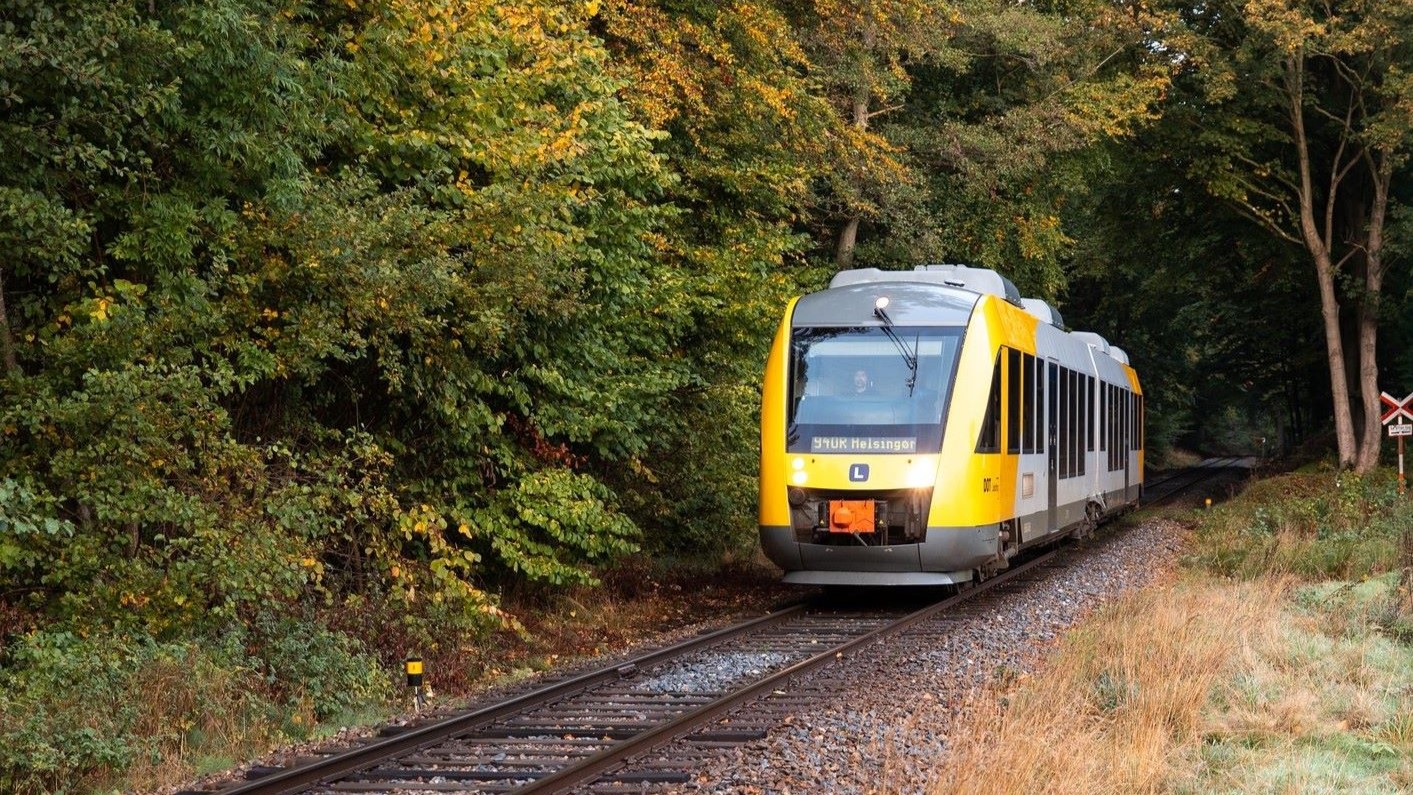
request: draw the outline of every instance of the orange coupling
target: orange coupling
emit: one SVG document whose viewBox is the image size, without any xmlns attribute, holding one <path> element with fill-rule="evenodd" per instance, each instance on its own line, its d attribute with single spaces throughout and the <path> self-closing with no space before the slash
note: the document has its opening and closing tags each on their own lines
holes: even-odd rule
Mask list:
<svg viewBox="0 0 1413 795">
<path fill-rule="evenodd" d="M 875 531 L 875 502 L 871 500 L 834 500 L 829 502 L 829 533 L 871 533 Z"/>
</svg>

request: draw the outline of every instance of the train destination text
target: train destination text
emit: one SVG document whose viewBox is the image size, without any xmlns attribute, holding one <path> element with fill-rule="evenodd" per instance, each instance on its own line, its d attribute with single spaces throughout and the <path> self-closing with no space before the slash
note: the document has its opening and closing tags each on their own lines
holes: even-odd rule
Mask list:
<svg viewBox="0 0 1413 795">
<path fill-rule="evenodd" d="M 818 453 L 912 453 L 917 451 L 917 441 L 915 437 L 856 437 L 834 436 L 814 436 L 811 442 L 811 452 Z"/>
</svg>

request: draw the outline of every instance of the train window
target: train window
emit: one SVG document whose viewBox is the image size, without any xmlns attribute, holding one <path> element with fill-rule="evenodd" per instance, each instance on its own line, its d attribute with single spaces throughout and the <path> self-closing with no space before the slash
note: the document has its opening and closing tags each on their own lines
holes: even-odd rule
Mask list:
<svg viewBox="0 0 1413 795">
<path fill-rule="evenodd" d="M 1134 394 L 1132 397 L 1133 402 L 1132 409 L 1132 426 L 1130 437 L 1131 449 L 1136 450 L 1140 449 L 1140 436 L 1142 427 L 1141 412 L 1141 396 Z"/>
<path fill-rule="evenodd" d="M 1024 420 L 1024 433 L 1023 452 L 1034 453 L 1043 448 L 1040 438 L 1039 409 L 1042 392 L 1040 386 L 1041 376 L 1040 362 L 1036 357 L 1024 353 L 1024 364 L 1027 398 L 1023 406 Z"/>
<path fill-rule="evenodd" d="M 1144 448 L 1145 426 L 1145 410 L 1144 397 L 1140 394 L 1138 397 L 1137 414 L 1138 420 L 1135 438 L 1137 441 L 1138 449 Z"/>
<path fill-rule="evenodd" d="M 1058 385 L 1058 368 L 1056 364 L 1049 362 L 1046 392 L 1046 429 L 1047 449 L 1050 454 L 1049 466 L 1054 470 L 1058 471 L 1058 427 L 1057 423 Z"/>
<path fill-rule="evenodd" d="M 1123 469 L 1126 462 L 1130 418 L 1131 394 L 1126 389 L 1121 391 L 1119 435 L 1119 457 L 1118 468 Z"/>
<path fill-rule="evenodd" d="M 1005 348 L 1007 359 L 1007 375 L 1006 394 L 1007 416 L 1006 422 L 1007 432 L 1007 452 L 1013 454 L 1019 453 L 1021 449 L 1022 423 L 1021 424 L 1023 389 L 1023 382 L 1020 351 Z"/>
<path fill-rule="evenodd" d="M 1093 376 L 1085 376 L 1085 406 L 1086 428 L 1085 436 L 1087 452 L 1093 452 L 1095 448 L 1095 424 L 1094 420 L 1095 412 L 1095 380 Z"/>
<path fill-rule="evenodd" d="M 1069 450 L 1071 463 L 1070 472 L 1071 476 L 1082 474 L 1082 460 L 1081 456 L 1083 428 L 1082 393 L 1081 389 L 1083 376 L 1077 371 L 1071 371 L 1070 388 L 1071 424 L 1071 434 Z"/>
<path fill-rule="evenodd" d="M 787 451 L 797 453 L 938 453 L 963 330 L 957 327 L 897 327 L 885 331 L 882 327 L 795 328 L 792 335 L 787 426 Z"/>
<path fill-rule="evenodd" d="M 1001 412 L 1001 352 L 998 352 L 994 365 L 986 411 L 976 449 L 976 453 L 995 453 L 1000 452 Z"/>
<path fill-rule="evenodd" d="M 1099 429 L 1098 438 L 1100 453 L 1108 450 L 1107 437 L 1109 426 L 1107 413 L 1108 407 L 1108 385 L 1100 381 L 1098 391 L 1098 415 Z"/>
<path fill-rule="evenodd" d="M 1071 461 L 1070 454 L 1071 420 L 1069 378 L 1069 369 L 1061 367 L 1059 391 L 1060 399 L 1060 432 L 1059 457 L 1061 461 L 1060 470 L 1060 478 L 1069 478 Z"/>
<path fill-rule="evenodd" d="M 1119 468 L 1118 462 L 1119 456 L 1119 388 L 1112 384 L 1108 384 L 1104 391 L 1108 402 L 1108 409 L 1105 413 L 1105 421 L 1108 425 L 1109 453 L 1109 472 Z"/>
</svg>

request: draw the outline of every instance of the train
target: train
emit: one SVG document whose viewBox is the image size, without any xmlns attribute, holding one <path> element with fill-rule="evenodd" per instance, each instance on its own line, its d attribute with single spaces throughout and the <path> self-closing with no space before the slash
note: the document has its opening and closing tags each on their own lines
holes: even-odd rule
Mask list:
<svg viewBox="0 0 1413 795">
<path fill-rule="evenodd" d="M 854 269 L 837 272 L 826 289 L 790 300 L 768 355 L 762 384 L 759 531 L 763 553 L 782 570 L 785 583 L 830 586 L 964 586 L 996 574 L 1021 550 L 1091 533 L 1099 524 L 1136 506 L 1142 494 L 1144 463 L 1144 396 L 1137 373 L 1123 350 L 1096 333 L 1068 331 L 1053 305 L 1022 296 L 1012 282 L 994 270 L 963 265 L 920 265 L 911 270 Z"/>
</svg>

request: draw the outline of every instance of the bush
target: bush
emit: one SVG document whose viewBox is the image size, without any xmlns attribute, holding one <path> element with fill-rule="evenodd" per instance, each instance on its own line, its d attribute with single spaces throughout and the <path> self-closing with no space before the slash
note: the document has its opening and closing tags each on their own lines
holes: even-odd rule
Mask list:
<svg viewBox="0 0 1413 795">
<path fill-rule="evenodd" d="M 1223 575 L 1250 578 L 1272 573 L 1285 573 L 1311 579 L 1359 579 L 1395 570 L 1400 567 L 1400 552 L 1406 530 L 1413 522 L 1413 504 L 1398 495 L 1395 475 L 1382 469 L 1363 477 L 1346 472 L 1300 473 L 1279 476 L 1254 484 L 1242 497 L 1204 514 L 1196 533 L 1192 562 Z"/>
</svg>

